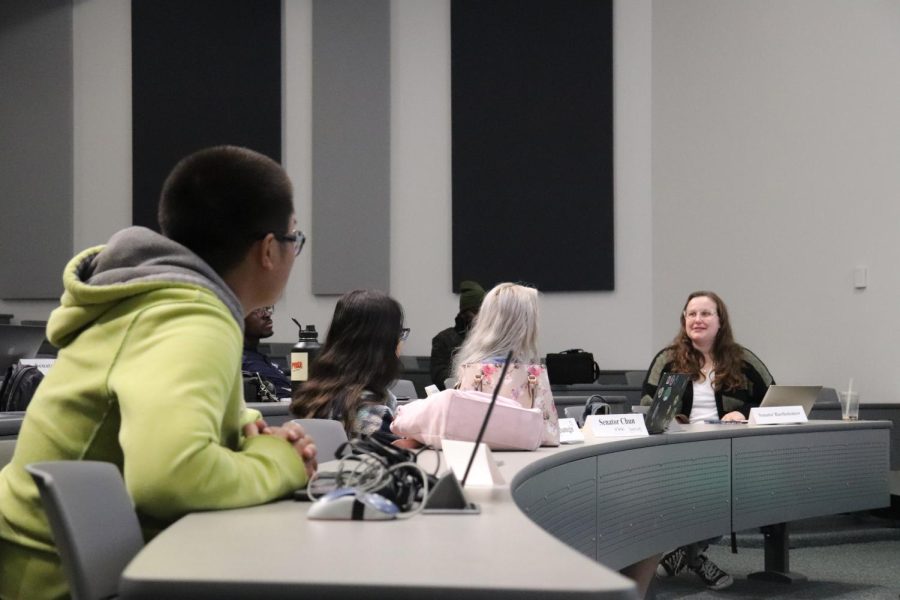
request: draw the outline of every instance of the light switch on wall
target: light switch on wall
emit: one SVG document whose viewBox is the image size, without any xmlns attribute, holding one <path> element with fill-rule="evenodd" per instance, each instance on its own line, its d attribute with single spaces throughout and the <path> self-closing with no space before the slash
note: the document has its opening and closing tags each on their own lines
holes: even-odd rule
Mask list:
<svg viewBox="0 0 900 600">
<path fill-rule="evenodd" d="M 867 289 L 867 267 L 856 267 L 853 272 L 854 288 L 857 289 Z"/>
</svg>

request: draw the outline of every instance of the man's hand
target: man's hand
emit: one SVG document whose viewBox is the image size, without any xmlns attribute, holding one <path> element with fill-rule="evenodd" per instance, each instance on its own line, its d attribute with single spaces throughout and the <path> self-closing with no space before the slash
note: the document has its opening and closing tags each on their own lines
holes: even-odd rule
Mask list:
<svg viewBox="0 0 900 600">
<path fill-rule="evenodd" d="M 266 422 L 262 419 L 258 419 L 257 421 L 248 424 L 243 427 L 243 432 L 245 437 L 254 437 L 262 433 L 268 426 Z"/>
<path fill-rule="evenodd" d="M 290 421 L 279 427 L 268 426 L 262 419 L 244 426 L 244 434 L 248 437 L 253 437 L 260 434 L 278 437 L 290 443 L 303 461 L 309 478 L 317 471 L 317 449 L 313 439 L 299 425 Z"/>
</svg>

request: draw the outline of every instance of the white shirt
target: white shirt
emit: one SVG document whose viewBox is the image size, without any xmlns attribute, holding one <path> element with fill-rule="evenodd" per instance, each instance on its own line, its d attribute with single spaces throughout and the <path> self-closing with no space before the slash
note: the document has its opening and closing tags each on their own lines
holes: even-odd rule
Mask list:
<svg viewBox="0 0 900 600">
<path fill-rule="evenodd" d="M 710 372 L 708 376 L 701 382 L 693 381 L 693 400 L 691 412 L 689 416 L 690 423 L 695 423 L 713 419 L 718 421 L 719 417 L 715 399 L 715 393 L 712 386 L 712 380 L 714 377 L 714 372 Z"/>
</svg>

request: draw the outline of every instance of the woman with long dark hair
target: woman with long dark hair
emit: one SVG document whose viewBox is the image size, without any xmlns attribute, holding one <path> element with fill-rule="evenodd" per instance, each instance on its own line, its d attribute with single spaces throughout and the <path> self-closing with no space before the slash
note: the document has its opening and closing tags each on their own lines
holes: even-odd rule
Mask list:
<svg viewBox="0 0 900 600">
<path fill-rule="evenodd" d="M 738 421 L 748 418 L 750 409 L 760 404 L 768 388 L 774 381 L 766 366 L 754 353 L 738 344 L 734 338 L 727 309 L 721 298 L 712 291 L 696 291 L 689 295 L 681 313 L 679 330 L 671 344 L 658 353 L 653 360 L 643 385 L 642 404 L 650 405 L 664 373 L 685 373 L 691 376 L 692 385 L 688 386 L 676 411 L 682 418 L 694 423 L 709 420 Z M 661 577 L 676 575 L 689 569 L 698 575 L 709 588 L 716 590 L 730 586 L 733 582 L 732 576 L 722 570 L 704 554 L 713 539 L 695 543 L 675 549 L 662 557 L 656 572 Z"/>
<path fill-rule="evenodd" d="M 403 311 L 398 302 L 382 292 L 370 290 L 354 290 L 340 297 L 324 345 L 316 360 L 312 375 L 293 397 L 290 412 L 301 418 L 328 418 L 341 421 L 349 435 L 369 434 L 378 431 L 388 432 L 396 407 L 396 399 L 388 388 L 397 378 L 400 371 L 399 347 L 410 331 L 403 327 Z"/>
</svg>

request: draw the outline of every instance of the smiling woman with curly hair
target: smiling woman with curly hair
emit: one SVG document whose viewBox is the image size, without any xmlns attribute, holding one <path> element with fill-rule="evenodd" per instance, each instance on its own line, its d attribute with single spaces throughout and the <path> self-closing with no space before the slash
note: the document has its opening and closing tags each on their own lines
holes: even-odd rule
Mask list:
<svg viewBox="0 0 900 600">
<path fill-rule="evenodd" d="M 712 291 L 696 291 L 689 295 L 681 313 L 679 330 L 672 343 L 654 357 L 643 385 L 641 404 L 650 405 L 664 373 L 685 373 L 691 376 L 692 385 L 688 386 L 676 410 L 681 419 L 694 423 L 710 420 L 737 421 L 747 418 L 751 408 L 760 404 L 768 388 L 774 381 L 766 366 L 754 353 L 735 342 L 727 309 L 721 298 Z M 709 588 L 717 590 L 730 586 L 734 579 L 708 559 L 704 553 L 711 540 L 706 540 L 675 549 L 661 557 L 656 574 L 662 577 L 676 575 L 689 569 L 699 576 Z"/>
</svg>

